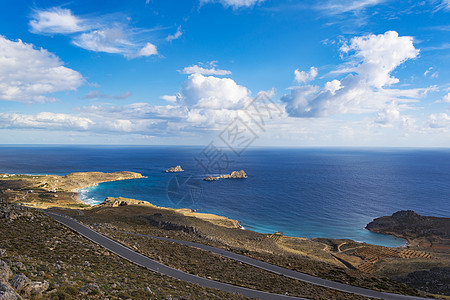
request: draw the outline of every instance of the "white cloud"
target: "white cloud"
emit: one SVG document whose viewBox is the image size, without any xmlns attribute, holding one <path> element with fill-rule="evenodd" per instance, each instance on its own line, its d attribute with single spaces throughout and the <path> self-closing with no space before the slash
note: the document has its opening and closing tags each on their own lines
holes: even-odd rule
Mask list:
<svg viewBox="0 0 450 300">
<path fill-rule="evenodd" d="M 450 11 L 450 0 L 442 0 L 441 2 L 437 1 L 436 11 L 437 10 L 443 10 Z"/>
<path fill-rule="evenodd" d="M 197 108 L 218 109 L 242 109 L 248 99 L 249 93 L 248 89 L 237 84 L 236 82 L 229 78 L 219 78 L 212 76 L 204 76 L 200 74 L 191 74 L 183 84 L 178 97 L 180 101 L 189 107 Z"/>
<path fill-rule="evenodd" d="M 139 57 L 155 55 L 158 54 L 156 46 L 150 42 L 144 43 L 143 41 L 148 39 L 148 30 L 130 27 L 129 24 L 119 21 L 112 21 L 110 16 L 101 16 L 94 18 L 81 19 L 73 14 L 69 9 L 64 9 L 56 7 L 45 10 L 35 10 L 34 20 L 30 20 L 31 32 L 39 34 L 57 33 L 69 35 L 72 39 L 72 44 L 79 47 L 90 51 L 120 54 L 130 59 Z"/>
<path fill-rule="evenodd" d="M 130 46 L 134 48 L 135 45 L 131 42 L 127 40 L 127 36 L 123 30 L 123 29 L 119 27 L 110 28 L 83 33 L 75 38 L 72 42 L 77 46 L 83 48 L 87 50 L 98 52 L 114 53 L 123 54 L 130 54 L 129 50 Z"/>
<path fill-rule="evenodd" d="M 318 5 L 317 8 L 326 12 L 333 15 L 364 10 L 369 7 L 375 6 L 382 3 L 387 0 L 342 0 L 340 1 L 329 1 L 323 4 Z"/>
<path fill-rule="evenodd" d="M 183 33 L 181 29 L 181 26 L 178 26 L 177 30 L 174 34 L 170 35 L 167 36 L 166 40 L 170 42 L 173 40 L 175 40 L 181 37 Z"/>
<path fill-rule="evenodd" d="M 450 103 L 450 93 L 447 93 L 449 94 L 443 96 L 442 99 L 441 99 L 435 102 L 438 103 Z"/>
<path fill-rule="evenodd" d="M 62 130 L 66 129 L 75 130 L 87 130 L 91 128 L 91 126 L 95 124 L 92 120 L 82 117 L 59 113 L 41 112 L 36 115 L 14 114 L 0 113 L 0 128 L 11 128 L 18 129 L 16 128 L 24 129 L 28 128 L 37 129 L 45 129 Z"/>
<path fill-rule="evenodd" d="M 158 53 L 156 46 L 149 42 L 147 42 L 147 43 L 142 49 L 141 48 L 137 54 L 137 56 L 146 56 L 157 55 Z"/>
<path fill-rule="evenodd" d="M 427 125 L 431 128 L 436 129 L 446 129 L 450 128 L 450 116 L 445 113 L 440 113 L 436 114 L 431 114 L 428 119 Z"/>
<path fill-rule="evenodd" d="M 400 113 L 399 110 L 393 107 L 388 107 L 390 108 L 386 108 L 378 113 L 374 123 L 377 123 L 383 125 L 392 126 L 392 124 L 398 121 L 400 117 Z"/>
<path fill-rule="evenodd" d="M 101 99 L 99 98 L 108 99 L 113 99 L 118 100 L 125 99 L 131 96 L 132 93 L 130 92 L 126 92 L 122 94 L 118 95 L 103 94 L 98 91 L 91 91 L 82 98 L 85 99 Z"/>
<path fill-rule="evenodd" d="M 215 68 L 216 64 L 215 60 L 214 62 L 210 62 L 208 67 L 203 67 L 198 65 L 194 65 L 186 67 L 184 69 L 177 71 L 184 74 L 193 74 L 212 75 L 219 75 L 221 76 L 226 75 L 230 75 L 232 72 L 228 70 L 217 69 Z"/>
<path fill-rule="evenodd" d="M 430 89 L 397 89 L 388 87 L 400 81 L 391 75 L 391 72 L 406 60 L 416 58 L 420 51 L 414 48 L 412 37 L 405 36 L 400 38 L 396 32 L 390 31 L 384 34 L 359 37 L 352 38 L 349 44 L 345 44 L 341 48 L 341 52 L 350 54 L 349 63 L 354 74 L 349 74 L 341 80 L 336 79 L 326 83 L 324 87 L 308 86 L 293 88 L 290 95 L 283 96 L 281 100 L 286 103 L 286 107 L 289 114 L 296 117 L 322 117 L 337 114 L 343 114 L 350 113 L 357 114 L 373 112 L 383 109 L 389 102 L 406 103 L 415 102 Z"/>
<path fill-rule="evenodd" d="M 177 96 L 173 95 L 164 95 L 160 97 L 160 98 L 169 102 L 170 102 L 174 103 L 177 102 Z"/>
<path fill-rule="evenodd" d="M 306 83 L 306 82 L 314 80 L 315 78 L 318 74 L 318 69 L 314 67 L 311 67 L 309 71 L 310 72 L 300 71 L 297 68 L 294 72 L 295 76 L 295 81 L 297 81 L 299 83 Z"/>
<path fill-rule="evenodd" d="M 396 83 L 400 80 L 390 76 L 390 73 L 398 66 L 407 60 L 412 59 L 418 56 L 419 50 L 414 47 L 412 37 L 408 36 L 399 37 L 398 33 L 394 31 L 389 31 L 384 34 L 374 35 L 369 35 L 361 37 L 356 37 L 352 39 L 349 45 L 343 45 L 340 49 L 344 52 L 354 52 L 353 57 L 357 65 L 356 70 L 367 83 L 378 88 Z"/>
<path fill-rule="evenodd" d="M 46 95 L 61 91 L 74 90 L 83 84 L 83 79 L 80 73 L 64 66 L 58 57 L 44 49 L 37 49 L 31 44 L 24 43 L 20 40 L 12 41 L 0 36 L 0 100 L 5 100 L 25 102 L 42 102 L 51 100 Z"/>
<path fill-rule="evenodd" d="M 424 76 L 428 76 L 432 78 L 437 78 L 439 74 L 437 73 L 439 72 L 434 72 L 433 69 L 433 67 L 431 67 L 424 72 Z"/>
<path fill-rule="evenodd" d="M 232 7 L 233 9 L 237 9 L 243 7 L 251 7 L 255 5 L 256 4 L 261 3 L 265 0 L 200 0 L 200 4 L 202 5 L 208 3 L 214 3 L 218 2 L 222 4 L 225 7 Z"/>
<path fill-rule="evenodd" d="M 54 7 L 46 10 L 35 10 L 33 15 L 33 19 L 29 23 L 32 32 L 36 33 L 61 34 L 65 34 L 78 32 L 88 30 L 88 27 L 85 23 L 85 21 L 77 17 L 72 14 L 71 10 L 58 7 Z"/>
</svg>

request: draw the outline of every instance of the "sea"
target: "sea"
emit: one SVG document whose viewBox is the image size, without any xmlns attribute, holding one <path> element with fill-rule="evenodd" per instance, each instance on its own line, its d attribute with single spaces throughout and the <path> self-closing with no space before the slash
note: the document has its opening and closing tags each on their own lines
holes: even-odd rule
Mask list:
<svg viewBox="0 0 450 300">
<path fill-rule="evenodd" d="M 450 217 L 450 149 L 324 148 L 253 148 L 237 153 L 225 148 L 189 146 L 12 146 L 2 145 L 0 149 L 0 173 L 65 175 L 72 172 L 100 171 L 104 172 L 129 171 L 142 173 L 147 178 L 104 183 L 80 191 L 81 199 L 91 205 L 100 204 L 107 196 L 140 199 L 162 207 L 189 208 L 199 212 L 212 213 L 239 220 L 244 229 L 265 233 L 283 232 L 287 236 L 334 238 L 343 238 L 380 245 L 398 247 L 404 245 L 406 241 L 392 236 L 374 233 L 365 229 L 366 224 L 375 218 L 392 214 L 400 210 L 413 210 L 422 215 Z M 208 175 L 219 175 L 242 169 L 247 173 L 248 179 L 223 179 L 209 182 L 202 180 Z M 165 170 L 180 164 L 185 172 L 166 174 Z"/>
</svg>

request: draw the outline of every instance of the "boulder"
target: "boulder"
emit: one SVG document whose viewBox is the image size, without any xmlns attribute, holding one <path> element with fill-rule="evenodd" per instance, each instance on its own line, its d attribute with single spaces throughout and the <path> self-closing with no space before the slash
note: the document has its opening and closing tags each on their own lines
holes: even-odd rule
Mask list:
<svg viewBox="0 0 450 300">
<path fill-rule="evenodd" d="M 214 181 L 219 179 L 217 177 L 209 176 L 203 179 L 206 181 Z"/>
<path fill-rule="evenodd" d="M 5 282 L 0 282 L 0 300 L 12 300 L 21 299 L 20 297 L 12 287 L 9 283 Z"/>
<path fill-rule="evenodd" d="M 28 294 L 29 294 L 31 290 L 30 286 L 31 282 L 31 280 L 23 274 L 22 273 L 20 274 L 15 276 L 10 282 L 12 287 L 16 289 L 19 293 Z"/>
<path fill-rule="evenodd" d="M 99 286 L 97 284 L 93 283 L 88 283 L 90 284 L 85 285 L 82 289 L 81 291 L 84 293 L 88 293 L 94 291 L 99 291 Z"/>
<path fill-rule="evenodd" d="M 48 282 L 44 280 L 43 282 L 39 282 L 35 281 L 36 282 L 31 282 L 30 287 L 30 291 L 32 295 L 40 295 L 49 288 L 49 282 Z"/>
<path fill-rule="evenodd" d="M 9 281 L 10 278 L 13 274 L 10 268 L 5 262 L 0 260 L 0 282 L 4 281 L 5 282 Z"/>
</svg>

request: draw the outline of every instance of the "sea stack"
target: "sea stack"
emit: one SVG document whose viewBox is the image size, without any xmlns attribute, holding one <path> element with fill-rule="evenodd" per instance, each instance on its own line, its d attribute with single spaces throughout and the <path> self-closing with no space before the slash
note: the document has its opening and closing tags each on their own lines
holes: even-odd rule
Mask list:
<svg viewBox="0 0 450 300">
<path fill-rule="evenodd" d="M 180 172 L 185 171 L 180 167 L 182 166 L 178 165 L 174 167 L 172 167 L 170 168 L 165 171 L 166 172 Z"/>
</svg>

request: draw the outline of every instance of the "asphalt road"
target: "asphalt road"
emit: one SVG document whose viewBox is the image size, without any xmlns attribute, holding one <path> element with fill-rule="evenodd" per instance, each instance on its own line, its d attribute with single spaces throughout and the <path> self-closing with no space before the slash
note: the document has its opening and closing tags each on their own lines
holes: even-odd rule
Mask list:
<svg viewBox="0 0 450 300">
<path fill-rule="evenodd" d="M 247 297 L 263 299 L 304 299 L 295 297 L 264 292 L 241 287 L 215 281 L 183 272 L 160 263 L 138 253 L 109 238 L 83 225 L 71 218 L 46 211 L 45 213 L 57 221 L 63 224 L 90 240 L 100 245 L 121 257 L 126 259 L 131 262 L 141 266 L 168 276 L 205 287 L 218 289 L 226 292 L 237 293 Z"/>
<path fill-rule="evenodd" d="M 208 287 L 241 294 L 245 296 L 263 299 L 300 299 L 295 297 L 273 294 L 240 287 L 211 280 L 196 276 L 164 265 L 140 254 L 102 235 L 71 218 L 54 213 L 46 212 L 48 215 L 94 242 L 100 245 L 122 257 L 132 262 L 157 272 L 182 280 Z M 319 278 L 303 273 L 287 269 L 222 249 L 209 246 L 197 243 L 161 237 L 137 234 L 143 236 L 173 242 L 201 249 L 256 267 L 273 273 L 319 286 L 372 298 L 400 300 L 425 299 L 425 298 L 381 292 L 349 285 Z"/>
</svg>

